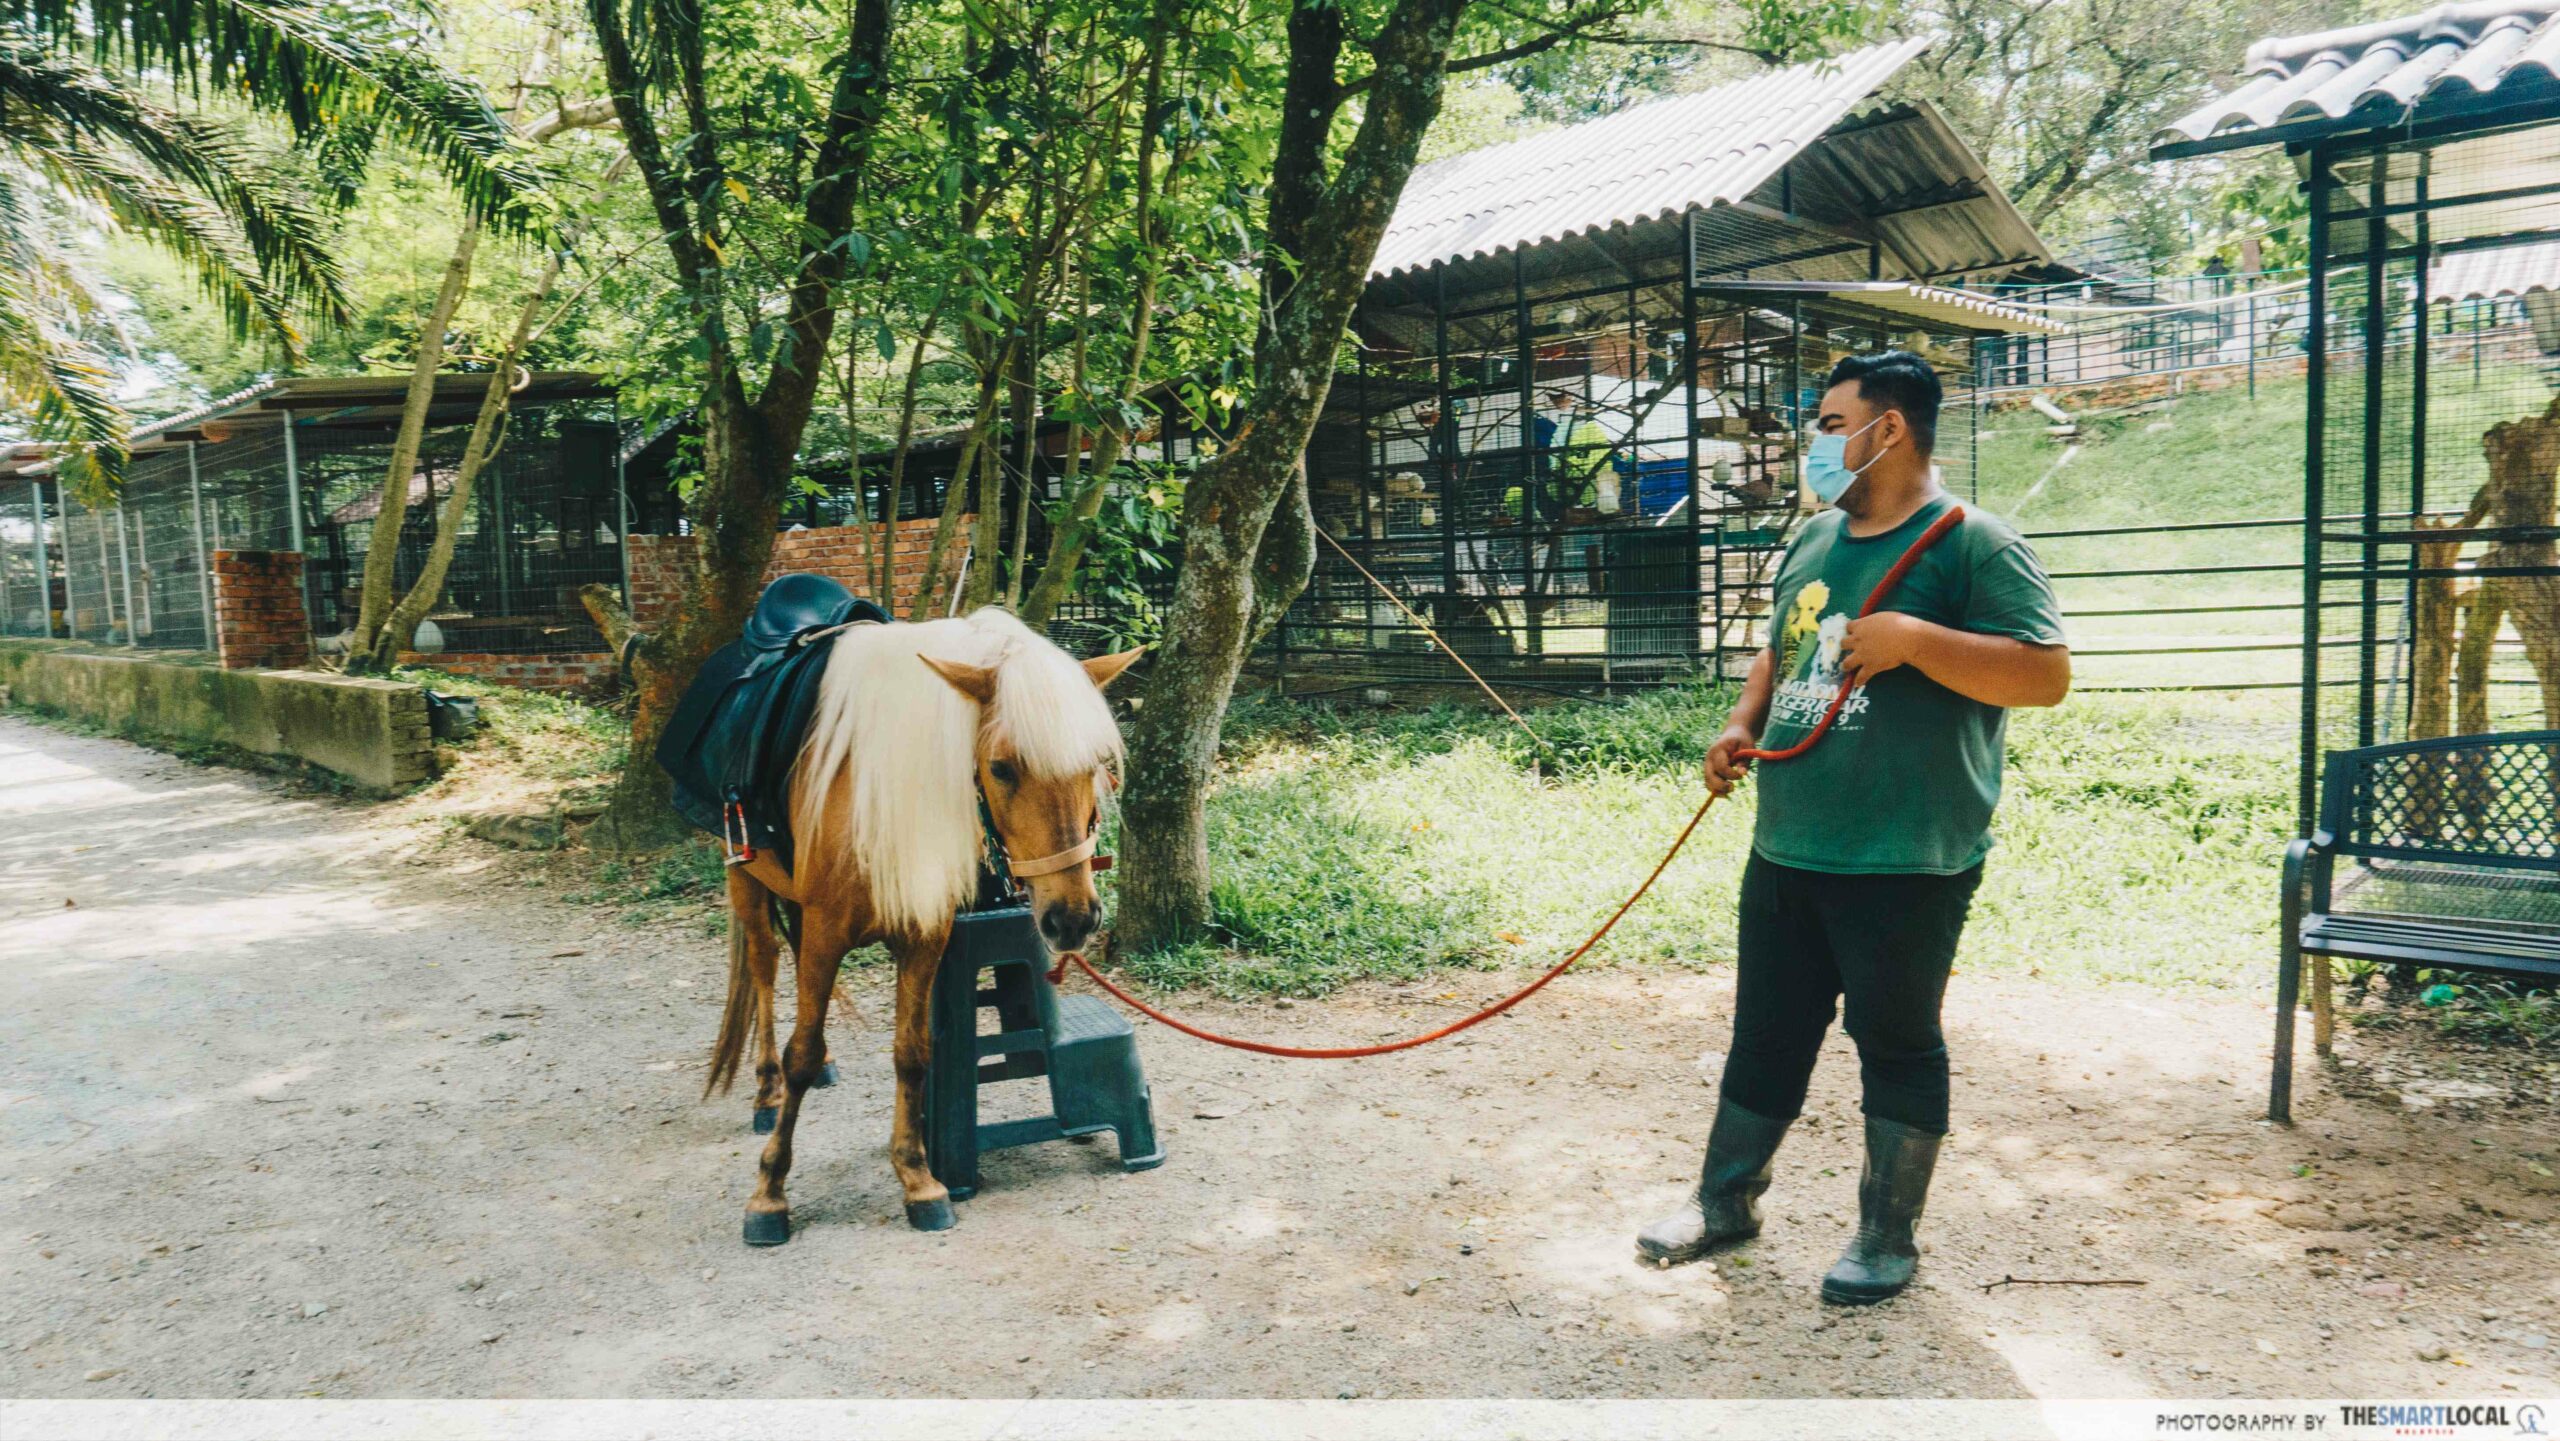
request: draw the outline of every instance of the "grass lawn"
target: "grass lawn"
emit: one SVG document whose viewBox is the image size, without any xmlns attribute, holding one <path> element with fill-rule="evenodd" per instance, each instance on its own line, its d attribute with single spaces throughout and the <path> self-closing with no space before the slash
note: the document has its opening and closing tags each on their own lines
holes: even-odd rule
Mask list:
<svg viewBox="0 0 2560 1441">
<path fill-rule="evenodd" d="M 2303 513 L 2304 380 L 2266 376 L 2253 399 L 2244 385 L 2191 392 L 2143 413 L 2087 421 L 2068 445 L 2045 435 L 2045 418 L 2024 408 L 1984 415 L 1976 465 L 1980 502 L 2030 532 L 2300 517 Z M 2279 566 L 2293 569 L 2205 575 L 2059 579 L 2085 687 L 2290 683 L 2299 677 L 2300 531 L 2286 526 L 2242 530 L 2036 539 L 2038 554 L 2054 573 L 2218 566 Z M 2486 477 L 2479 439 L 2489 421 L 2539 412 L 2552 390 L 2538 367 L 2500 362 L 2483 367 L 2476 384 L 2469 364 L 2442 365 L 2430 374 L 2429 504 L 2461 506 Z M 2106 616 L 2097 611 L 2262 606 L 2219 614 Z M 2258 647 L 2206 655 L 2111 655 L 2104 652 L 2196 647 Z M 2523 676 L 2519 656 L 2501 657 L 2501 677 Z"/>
<path fill-rule="evenodd" d="M 1221 942 L 1128 962 L 1142 978 L 1160 984 L 1312 997 L 1353 978 L 1413 976 L 1436 967 L 1547 963 L 1577 942 L 1644 876 L 1699 800 L 1698 764 L 1730 701 L 1727 692 L 1697 686 L 1612 704 L 1558 705 L 1529 715 L 1559 759 L 1536 770 L 1537 748 L 1501 718 L 1453 708 L 1384 714 L 1265 702 L 1240 705 L 1228 729 L 1227 767 L 1209 805 Z M 2008 797 L 1962 965 L 2030 975 L 2218 986 L 2258 986 L 2273 954 L 2275 873 L 2292 822 L 2289 709 L 2256 696 L 2168 702 L 2104 696 L 2015 720 Z M 1752 821 L 1749 786 L 1703 825 L 1687 851 L 1588 964 L 1644 961 L 1703 967 L 1732 959 L 1735 892 Z"/>
</svg>

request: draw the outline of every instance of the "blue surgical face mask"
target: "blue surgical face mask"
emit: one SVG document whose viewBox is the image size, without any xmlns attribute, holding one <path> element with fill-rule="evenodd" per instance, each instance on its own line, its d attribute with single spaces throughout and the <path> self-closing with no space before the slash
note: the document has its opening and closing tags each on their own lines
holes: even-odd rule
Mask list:
<svg viewBox="0 0 2560 1441">
<path fill-rule="evenodd" d="M 1871 458 L 1867 465 L 1852 471 L 1845 463 L 1845 452 L 1848 441 L 1879 424 L 1882 418 L 1881 414 L 1876 420 L 1852 433 L 1826 433 L 1815 436 L 1805 453 L 1804 470 L 1806 482 L 1824 504 L 1836 504 L 1865 469 L 1871 467 L 1882 454 Z"/>
</svg>

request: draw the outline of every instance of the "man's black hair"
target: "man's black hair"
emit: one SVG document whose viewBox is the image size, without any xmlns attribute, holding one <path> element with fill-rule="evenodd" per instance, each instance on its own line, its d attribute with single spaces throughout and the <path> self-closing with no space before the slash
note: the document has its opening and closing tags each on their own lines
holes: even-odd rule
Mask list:
<svg viewBox="0 0 2560 1441">
<path fill-rule="evenodd" d="M 1943 398 L 1943 387 L 1931 367 L 1919 356 L 1906 350 L 1896 349 L 1844 357 L 1830 372 L 1825 389 L 1855 381 L 1861 399 L 1881 409 L 1900 410 L 1912 432 L 1915 451 L 1924 458 L 1933 455 L 1938 416 Z"/>
</svg>

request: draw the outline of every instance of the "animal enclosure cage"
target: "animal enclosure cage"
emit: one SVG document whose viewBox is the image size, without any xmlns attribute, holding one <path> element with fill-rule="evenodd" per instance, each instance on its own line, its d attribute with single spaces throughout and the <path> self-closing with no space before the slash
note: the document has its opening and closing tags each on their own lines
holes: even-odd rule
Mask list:
<svg viewBox="0 0 2560 1441">
<path fill-rule="evenodd" d="M 314 634 L 328 637 L 353 625 L 396 430 L 401 381 L 348 379 L 273 382 L 138 431 L 123 483 L 112 502 L 90 506 L 48 473 L 0 477 L 0 609 L 10 634 L 50 635 L 141 648 L 209 650 L 215 597 L 212 556 L 221 550 L 290 551 L 302 554 L 305 610 Z M 539 375 L 519 394 L 503 448 L 480 476 L 462 516 L 441 600 L 431 611 L 449 650 L 527 653 L 592 650 L 601 645 L 576 596 L 586 582 L 624 583 L 623 520 L 614 419 L 603 387 L 584 376 Z M 434 539 L 438 511 L 449 498 L 485 378 L 459 375 L 441 380 L 409 483 L 395 585 L 413 583 Z"/>
<path fill-rule="evenodd" d="M 46 447 L 28 444 L 0 445 L 0 636 L 50 637 L 61 633 L 64 598 L 59 564 L 60 523 L 47 478 Z"/>
<path fill-rule="evenodd" d="M 1974 496 L 1975 348 L 1984 338 L 2045 323 L 1974 295 L 1901 281 L 1755 280 L 1711 272 L 1741 269 L 1726 230 L 1694 211 L 1667 254 L 1625 255 L 1620 275 L 1601 280 L 1515 251 L 1508 287 L 1444 296 L 1445 269 L 1403 295 L 1375 286 L 1355 325 L 1363 343 L 1353 372 L 1339 378 L 1307 456 L 1316 524 L 1341 548 L 1322 552 L 1312 583 L 1275 633 L 1274 659 L 1286 684 L 1301 693 L 1383 680 L 1440 681 L 1458 674 L 1424 626 L 1488 681 L 1584 690 L 1739 674 L 1763 642 L 1776 565 L 1811 506 L 1798 469 L 1829 369 L 1847 355 L 1904 347 L 1928 358 L 1948 390 L 1934 454 L 1943 484 L 1960 497 Z"/>
<path fill-rule="evenodd" d="M 1763 640 L 1775 565 L 1809 508 L 1797 476 L 1825 374 L 1842 355 L 1896 346 L 1922 352 L 1949 388 L 1937 458 L 1951 490 L 1972 494 L 1976 347 L 1984 338 L 2060 328 L 1963 288 L 2050 269 L 2051 254 L 1934 107 L 1872 98 L 1926 43 L 1903 39 L 1424 166 L 1406 187 L 1353 321 L 1354 361 L 1336 379 L 1306 455 L 1310 503 L 1323 534 L 1311 583 L 1275 629 L 1265 661 L 1295 693 L 1459 678 L 1458 661 L 1498 684 L 1594 690 L 1738 673 Z"/>
<path fill-rule="evenodd" d="M 2544 125 L 2323 146 L 2312 153 L 2313 230 L 2323 323 L 2346 325 L 2362 342 L 2347 349 L 2321 345 L 2311 378 L 2306 601 L 2304 752 L 2459 734 L 2560 727 L 2560 556 L 2555 556 L 2554 470 L 2560 466 L 2560 334 L 2531 326 L 2485 356 L 2452 332 L 2464 305 L 2560 262 L 2560 126 Z M 2555 297 L 2546 289 L 2525 296 L 2528 317 Z M 2532 187 L 2510 183 L 2540 170 L 2547 178 Z"/>
<path fill-rule="evenodd" d="M 2560 564 L 2554 476 L 2560 460 L 2560 120 L 2560 2 L 2455 5 L 2350 29 L 2262 42 L 2251 50 L 2243 86 L 2176 122 L 2155 154 L 2174 158 L 2281 141 L 2305 177 L 2309 258 L 2299 820 L 2311 834 L 2324 758 L 2333 751 L 2429 738 L 2560 730 Z M 2543 933 L 2560 926 L 2560 892 L 2551 885 L 2550 817 L 2560 808 L 2560 755 L 2539 743 L 2415 752 L 2409 762 L 2358 781 L 2356 824 L 2386 824 L 2396 844 L 2464 852 L 2468 860 L 2418 873 L 2388 856 L 2363 860 L 2341 888 L 2361 892 L 2356 909 L 2491 917 Z M 2464 306 L 2515 302 L 2528 323 L 2491 348 L 2457 334 Z"/>
</svg>

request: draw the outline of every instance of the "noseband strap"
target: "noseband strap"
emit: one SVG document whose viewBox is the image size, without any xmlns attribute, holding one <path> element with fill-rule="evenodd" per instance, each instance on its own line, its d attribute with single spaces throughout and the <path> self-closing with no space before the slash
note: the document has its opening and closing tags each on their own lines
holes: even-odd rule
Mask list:
<svg viewBox="0 0 2560 1441">
<path fill-rule="evenodd" d="M 1096 849 L 1098 837 L 1090 834 L 1076 846 L 1048 856 L 1020 861 L 1008 860 L 1008 867 L 1012 875 L 1018 878 L 1029 878 L 1063 871 L 1092 857 Z"/>
</svg>

